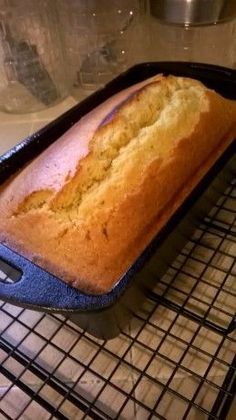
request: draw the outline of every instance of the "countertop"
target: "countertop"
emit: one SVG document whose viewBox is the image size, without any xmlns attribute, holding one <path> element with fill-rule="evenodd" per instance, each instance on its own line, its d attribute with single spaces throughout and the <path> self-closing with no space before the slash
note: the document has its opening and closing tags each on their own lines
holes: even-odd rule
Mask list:
<svg viewBox="0 0 236 420">
<path fill-rule="evenodd" d="M 0 112 L 0 155 L 28 136 L 35 132 L 41 128 L 61 114 L 66 111 L 77 103 L 75 99 L 71 97 L 67 97 L 67 98 L 57 105 L 53 107 L 47 109 L 36 113 L 22 114 L 11 114 Z"/>
</svg>

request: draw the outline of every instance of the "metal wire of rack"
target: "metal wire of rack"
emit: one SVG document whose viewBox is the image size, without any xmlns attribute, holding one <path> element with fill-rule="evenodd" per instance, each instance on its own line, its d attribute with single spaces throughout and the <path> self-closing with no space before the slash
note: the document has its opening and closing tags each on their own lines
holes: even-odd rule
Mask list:
<svg viewBox="0 0 236 420">
<path fill-rule="evenodd" d="M 157 283 L 155 290 L 150 292 L 141 310 L 135 314 L 130 324 L 117 338 L 107 341 L 96 339 L 80 329 L 77 325 L 59 315 L 48 315 L 20 308 L 1 302 L 0 315 L 0 419 L 86 419 L 165 419 L 169 420 L 198 419 L 225 419 L 234 395 L 236 386 L 236 343 L 235 320 L 236 284 L 236 179 L 234 178 L 207 218 L 202 221 L 182 251 L 164 276 Z M 1 281 L 14 281 L 18 274 L 10 267 L 2 263 L 0 274 Z"/>
</svg>

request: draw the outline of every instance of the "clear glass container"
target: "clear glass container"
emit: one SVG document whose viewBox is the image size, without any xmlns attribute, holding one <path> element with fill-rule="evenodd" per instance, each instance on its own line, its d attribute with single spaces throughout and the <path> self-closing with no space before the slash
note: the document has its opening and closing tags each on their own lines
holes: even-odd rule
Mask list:
<svg viewBox="0 0 236 420">
<path fill-rule="evenodd" d="M 29 0 L 0 0 L 0 110 L 11 113 L 25 113 L 38 111 L 54 105 L 68 94 L 68 83 L 64 67 L 64 60 L 60 34 L 57 21 L 57 13 L 52 1 L 48 0 L 39 0 L 35 1 Z"/>
<path fill-rule="evenodd" d="M 70 77 L 72 88 L 72 93 L 77 99 L 87 95 L 100 87 L 133 64 L 144 60 L 148 33 L 145 29 L 145 12 L 144 7 L 145 1 L 139 0 L 114 0 L 109 2 L 105 0 L 70 0 L 68 3 L 63 0 L 58 0 L 58 8 L 60 15 L 60 24 L 63 29 L 65 50 L 67 63 L 70 71 Z"/>
</svg>

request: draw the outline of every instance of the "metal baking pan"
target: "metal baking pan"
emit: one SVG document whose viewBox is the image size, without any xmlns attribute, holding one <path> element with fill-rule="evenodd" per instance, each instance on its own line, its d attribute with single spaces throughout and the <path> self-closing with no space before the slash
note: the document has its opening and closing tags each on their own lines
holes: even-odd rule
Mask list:
<svg viewBox="0 0 236 420">
<path fill-rule="evenodd" d="M 235 149 L 235 141 L 221 157 L 189 196 L 163 229 L 156 236 L 149 245 L 109 293 L 101 295 L 90 295 L 77 290 L 4 245 L 0 243 L 0 258 L 6 263 L 19 270 L 21 274 L 14 283 L 0 282 L 0 299 L 19 306 L 49 313 L 53 312 L 64 314 L 90 333 L 97 337 L 107 339 L 115 337 L 124 327 L 145 298 L 147 292 L 151 290 L 181 249 L 199 221 L 209 210 L 223 192 L 236 164 Z M 41 130 L 23 141 L 0 158 L 0 183 L 3 182 L 57 139 L 84 115 L 115 93 L 133 84 L 159 73 L 179 75 L 196 78 L 226 97 L 236 99 L 236 71 L 221 67 L 196 63 L 163 62 L 161 63 L 147 63 L 136 65 L 109 83 L 106 87 L 90 96 Z"/>
</svg>

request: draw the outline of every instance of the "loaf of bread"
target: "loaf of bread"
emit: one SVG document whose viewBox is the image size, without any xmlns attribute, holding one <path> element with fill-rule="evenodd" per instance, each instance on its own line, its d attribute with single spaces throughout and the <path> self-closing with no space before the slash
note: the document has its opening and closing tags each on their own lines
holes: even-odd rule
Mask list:
<svg viewBox="0 0 236 420">
<path fill-rule="evenodd" d="M 78 289 L 93 294 L 98 294 L 110 291 L 152 239 L 168 221 L 171 216 L 236 136 L 236 103 L 222 97 L 196 80 L 179 77 L 158 75 L 121 92 L 105 102 L 83 118 L 37 158 L 1 187 L 0 194 L 0 240 L 9 246 Z"/>
</svg>

